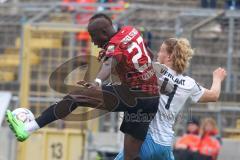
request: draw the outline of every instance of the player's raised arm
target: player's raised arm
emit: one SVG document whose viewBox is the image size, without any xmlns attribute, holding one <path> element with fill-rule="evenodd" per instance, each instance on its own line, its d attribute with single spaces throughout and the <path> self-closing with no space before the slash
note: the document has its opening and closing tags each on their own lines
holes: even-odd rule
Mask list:
<svg viewBox="0 0 240 160">
<path fill-rule="evenodd" d="M 205 89 L 204 93 L 200 99 L 199 102 L 216 102 L 219 98 L 221 90 L 221 84 L 222 82 L 225 78 L 227 73 L 226 73 L 225 69 L 221 68 L 216 69 L 213 73 L 213 78 L 212 85 L 210 89 Z"/>
<path fill-rule="evenodd" d="M 112 59 L 111 57 L 109 58 L 108 59 L 104 61 L 98 74 L 96 78 L 96 80 L 99 80 L 104 81 L 108 79 L 111 73 L 112 63 Z"/>
</svg>

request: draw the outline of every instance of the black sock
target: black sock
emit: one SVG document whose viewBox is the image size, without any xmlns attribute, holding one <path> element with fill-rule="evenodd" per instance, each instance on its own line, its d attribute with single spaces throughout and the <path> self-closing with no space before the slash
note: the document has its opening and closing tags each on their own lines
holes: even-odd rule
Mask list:
<svg viewBox="0 0 240 160">
<path fill-rule="evenodd" d="M 74 110 L 76 109 L 78 105 L 74 101 L 73 99 L 66 97 L 64 99 L 52 105 L 43 112 L 39 117 L 35 119 L 40 128 L 41 128 L 50 123 L 56 120 L 65 118 L 68 115 Z"/>
</svg>

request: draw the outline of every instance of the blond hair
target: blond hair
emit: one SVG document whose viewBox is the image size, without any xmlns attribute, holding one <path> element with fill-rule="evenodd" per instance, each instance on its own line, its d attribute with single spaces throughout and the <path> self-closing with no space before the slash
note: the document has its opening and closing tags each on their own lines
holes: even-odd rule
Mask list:
<svg viewBox="0 0 240 160">
<path fill-rule="evenodd" d="M 218 130 L 216 122 L 213 118 L 206 118 L 202 120 L 200 130 L 200 134 L 203 135 L 204 134 L 206 130 L 205 131 L 206 125 L 210 123 L 212 126 L 214 131 L 215 129 L 217 131 Z"/>
<path fill-rule="evenodd" d="M 192 58 L 193 54 L 193 49 L 192 49 L 190 44 L 188 40 L 184 38 L 178 38 L 180 39 L 174 38 L 170 38 L 164 41 L 165 46 L 166 44 L 166 49 L 168 53 L 173 55 L 173 66 L 172 66 L 175 71 L 179 74 L 183 73 L 186 68 L 188 67 L 190 59 Z"/>
</svg>

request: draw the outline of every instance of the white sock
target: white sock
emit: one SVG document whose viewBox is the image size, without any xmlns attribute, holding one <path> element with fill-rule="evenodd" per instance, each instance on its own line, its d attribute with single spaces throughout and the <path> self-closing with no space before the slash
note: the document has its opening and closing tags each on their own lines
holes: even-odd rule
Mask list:
<svg viewBox="0 0 240 160">
<path fill-rule="evenodd" d="M 25 130 L 29 132 L 30 133 L 31 133 L 39 129 L 40 128 L 36 121 L 34 120 L 30 122 L 25 124 Z"/>
</svg>

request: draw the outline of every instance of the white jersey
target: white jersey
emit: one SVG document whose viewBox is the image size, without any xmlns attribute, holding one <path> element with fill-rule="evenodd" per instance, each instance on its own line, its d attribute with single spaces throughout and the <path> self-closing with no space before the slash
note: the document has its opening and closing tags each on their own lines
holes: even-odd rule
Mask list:
<svg viewBox="0 0 240 160">
<path fill-rule="evenodd" d="M 194 103 L 198 102 L 204 92 L 204 88 L 198 85 L 195 81 L 195 80 L 187 76 L 183 76 L 182 74 L 178 74 L 173 70 L 169 68 L 166 69 L 161 71 L 163 75 L 164 76 L 160 78 L 167 78 L 169 81 L 169 83 L 173 83 L 175 85 L 174 90 L 171 94 L 167 95 L 161 95 L 160 98 L 159 102 L 158 111 L 155 117 L 152 121 L 149 127 L 149 132 L 156 144 L 157 143 L 166 146 L 171 146 L 173 142 L 174 138 L 174 134 L 173 127 L 176 118 L 178 114 L 183 107 L 187 100 L 189 100 L 189 99 Z"/>
</svg>

